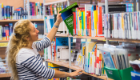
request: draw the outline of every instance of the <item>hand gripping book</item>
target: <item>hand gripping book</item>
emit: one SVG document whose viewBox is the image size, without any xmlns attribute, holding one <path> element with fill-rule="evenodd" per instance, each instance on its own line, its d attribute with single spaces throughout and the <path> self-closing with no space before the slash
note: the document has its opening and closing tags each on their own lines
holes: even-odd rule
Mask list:
<svg viewBox="0 0 140 80">
<path fill-rule="evenodd" d="M 77 3 L 73 3 L 73 4 L 67 7 L 58 13 L 61 13 L 62 18 L 64 21 L 71 35 L 73 35 L 73 9 L 74 11 L 77 6 L 78 8 L 78 4 Z"/>
</svg>

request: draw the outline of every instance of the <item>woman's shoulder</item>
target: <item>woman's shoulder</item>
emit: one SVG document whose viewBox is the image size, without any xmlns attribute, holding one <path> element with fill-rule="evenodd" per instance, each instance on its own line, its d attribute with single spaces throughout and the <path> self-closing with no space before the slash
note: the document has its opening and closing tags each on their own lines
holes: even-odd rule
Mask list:
<svg viewBox="0 0 140 80">
<path fill-rule="evenodd" d="M 16 62 L 19 63 L 20 63 L 28 59 L 29 58 L 34 57 L 36 55 L 34 51 L 31 49 L 25 48 L 21 48 L 18 53 L 16 57 Z"/>
</svg>

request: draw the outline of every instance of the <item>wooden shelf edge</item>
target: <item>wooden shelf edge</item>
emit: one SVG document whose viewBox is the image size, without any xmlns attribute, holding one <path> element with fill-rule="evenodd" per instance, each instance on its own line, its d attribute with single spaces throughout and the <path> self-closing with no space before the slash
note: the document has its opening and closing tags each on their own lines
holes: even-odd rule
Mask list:
<svg viewBox="0 0 140 80">
<path fill-rule="evenodd" d="M 0 42 L 8 42 L 10 40 L 0 40 Z"/>
<path fill-rule="evenodd" d="M 0 44 L 2 42 L 8 42 L 10 40 L 0 40 Z M 39 41 L 43 39 L 41 39 L 36 40 Z"/>
<path fill-rule="evenodd" d="M 0 78 L 12 77 L 11 76 L 11 74 L 9 73 L 5 73 L 7 74 L 0 74 Z"/>
<path fill-rule="evenodd" d="M 105 41 L 106 39 L 103 37 L 96 37 L 84 36 L 73 36 L 66 34 L 57 34 L 54 36 L 59 37 L 70 37 L 77 38 L 88 39 L 92 39 Z M 46 36 L 48 33 L 45 33 Z"/>
<path fill-rule="evenodd" d="M 106 38 L 106 40 L 112 41 L 116 41 L 125 42 L 136 43 L 140 43 L 140 40 L 129 39 L 125 39 L 113 38 Z"/>
<path fill-rule="evenodd" d="M 69 66 L 69 64 L 67 63 L 57 61 L 45 60 L 48 62 L 61 66 L 69 68 L 74 70 L 81 69 L 79 67 L 75 66 Z M 109 78 L 108 78 L 105 76 L 99 76 L 92 74 L 86 73 L 84 70 L 83 73 L 91 76 L 105 80 L 114 80 Z"/>
<path fill-rule="evenodd" d="M 19 20 L 17 20 L 0 20 L 0 22 L 15 22 Z M 45 21 L 42 19 L 28 19 L 31 21 Z"/>
</svg>

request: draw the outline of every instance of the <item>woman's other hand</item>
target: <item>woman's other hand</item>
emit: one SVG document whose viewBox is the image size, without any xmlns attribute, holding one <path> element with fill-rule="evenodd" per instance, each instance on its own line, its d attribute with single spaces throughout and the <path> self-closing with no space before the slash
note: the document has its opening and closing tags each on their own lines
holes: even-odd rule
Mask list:
<svg viewBox="0 0 140 80">
<path fill-rule="evenodd" d="M 70 73 L 70 76 L 68 77 L 74 77 L 82 74 L 82 70 L 77 70 L 74 72 Z"/>
</svg>

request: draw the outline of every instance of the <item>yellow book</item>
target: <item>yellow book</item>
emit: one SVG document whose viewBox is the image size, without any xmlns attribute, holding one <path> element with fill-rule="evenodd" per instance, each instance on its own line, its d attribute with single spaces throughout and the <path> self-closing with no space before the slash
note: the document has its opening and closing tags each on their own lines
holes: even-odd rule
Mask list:
<svg viewBox="0 0 140 80">
<path fill-rule="evenodd" d="M 83 49 L 82 54 L 83 55 L 85 55 L 85 48 L 87 47 L 83 46 L 82 49 L 83 47 L 82 51 Z"/>
<path fill-rule="evenodd" d="M 97 18 L 98 20 L 97 10 L 94 10 L 94 31 L 95 37 L 97 34 Z"/>
<path fill-rule="evenodd" d="M 81 32 L 80 34 L 80 25 L 81 27 L 80 20 L 80 10 L 78 10 L 78 17 L 77 15 L 78 19 L 78 22 L 77 20 L 78 24 L 78 34 L 80 37 Z"/>
<path fill-rule="evenodd" d="M 79 10 L 79 14 L 80 26 L 80 36 L 82 36 L 82 12 L 83 11 Z"/>
</svg>

